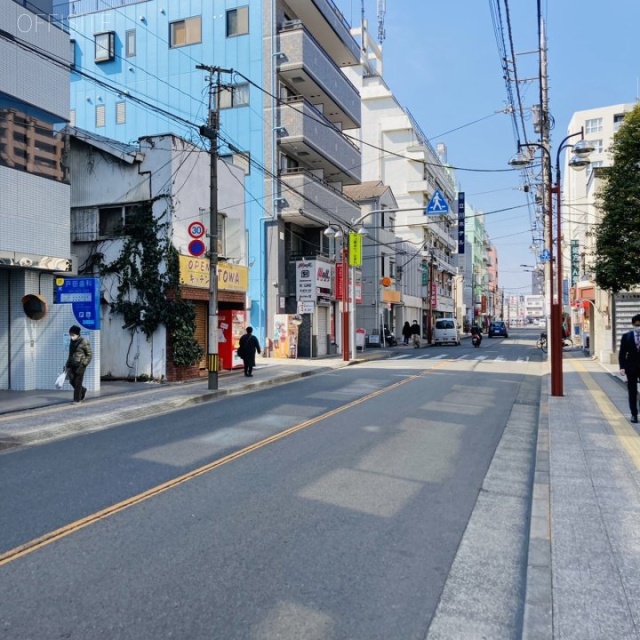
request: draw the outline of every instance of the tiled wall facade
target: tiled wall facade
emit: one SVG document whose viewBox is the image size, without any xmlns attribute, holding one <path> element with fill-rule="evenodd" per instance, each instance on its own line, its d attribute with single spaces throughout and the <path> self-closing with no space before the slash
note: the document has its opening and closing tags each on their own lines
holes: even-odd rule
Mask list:
<svg viewBox="0 0 640 640">
<path fill-rule="evenodd" d="M 70 190 L 69 185 L 11 169 L 0 165 L 0 237 L 0 250 L 64 258 L 68 258 L 70 253 Z"/>
</svg>

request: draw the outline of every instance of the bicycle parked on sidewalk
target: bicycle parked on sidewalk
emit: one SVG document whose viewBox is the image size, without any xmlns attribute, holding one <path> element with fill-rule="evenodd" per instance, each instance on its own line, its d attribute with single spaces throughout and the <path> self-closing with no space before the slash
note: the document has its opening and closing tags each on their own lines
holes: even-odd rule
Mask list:
<svg viewBox="0 0 640 640">
<path fill-rule="evenodd" d="M 537 341 L 536 343 L 536 347 L 540 349 L 545 353 L 547 352 L 547 336 L 546 332 L 541 332 L 540 337 Z"/>
<path fill-rule="evenodd" d="M 547 336 L 546 332 L 542 332 L 539 338 L 536 343 L 536 347 L 540 349 L 546 353 L 548 346 Z M 569 349 L 575 346 L 573 340 L 569 337 L 562 337 L 562 349 L 565 350 Z"/>
</svg>

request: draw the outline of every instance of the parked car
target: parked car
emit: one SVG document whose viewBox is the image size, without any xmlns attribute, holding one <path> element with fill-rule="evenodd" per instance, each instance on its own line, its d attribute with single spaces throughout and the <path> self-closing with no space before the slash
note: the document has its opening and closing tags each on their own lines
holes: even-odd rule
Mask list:
<svg viewBox="0 0 640 640">
<path fill-rule="evenodd" d="M 501 337 L 508 338 L 508 331 L 505 322 L 501 321 L 495 321 L 490 323 L 488 333 L 488 337 L 491 338 L 496 336 Z"/>
<path fill-rule="evenodd" d="M 456 345 L 460 345 L 460 340 L 456 325 L 455 319 L 451 318 L 441 318 L 436 320 L 434 331 L 434 344 L 440 344 L 451 343 Z"/>
</svg>

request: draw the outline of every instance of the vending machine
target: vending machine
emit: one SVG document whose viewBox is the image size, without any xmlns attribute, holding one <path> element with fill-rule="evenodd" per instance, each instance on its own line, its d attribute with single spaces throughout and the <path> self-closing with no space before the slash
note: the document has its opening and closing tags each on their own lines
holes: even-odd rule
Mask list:
<svg viewBox="0 0 640 640">
<path fill-rule="evenodd" d="M 243 367 L 243 360 L 236 355 L 240 337 L 244 334 L 246 329 L 247 315 L 244 310 L 220 310 L 218 316 L 218 351 L 223 369 L 231 369 Z"/>
</svg>

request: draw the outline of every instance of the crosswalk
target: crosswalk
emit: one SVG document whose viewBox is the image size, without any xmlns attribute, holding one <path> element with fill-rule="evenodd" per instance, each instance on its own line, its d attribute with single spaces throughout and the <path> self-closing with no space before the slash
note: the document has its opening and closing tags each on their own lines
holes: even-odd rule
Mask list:
<svg viewBox="0 0 640 640">
<path fill-rule="evenodd" d="M 503 356 L 490 356 L 485 354 L 473 355 L 466 354 L 459 356 L 452 356 L 448 354 L 428 355 L 430 354 L 420 355 L 415 357 L 411 354 L 400 353 L 389 358 L 391 360 L 414 359 L 436 361 L 441 360 L 456 361 L 460 361 L 464 360 L 468 361 L 489 362 L 504 362 L 508 361 L 517 362 L 529 362 L 530 358 L 519 356 L 511 359 Z"/>
</svg>

